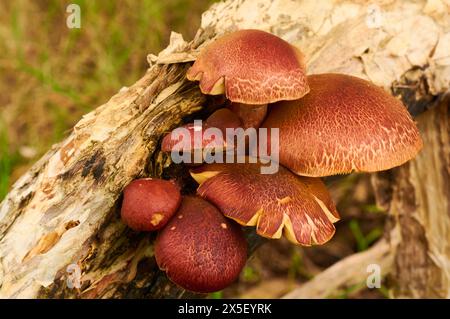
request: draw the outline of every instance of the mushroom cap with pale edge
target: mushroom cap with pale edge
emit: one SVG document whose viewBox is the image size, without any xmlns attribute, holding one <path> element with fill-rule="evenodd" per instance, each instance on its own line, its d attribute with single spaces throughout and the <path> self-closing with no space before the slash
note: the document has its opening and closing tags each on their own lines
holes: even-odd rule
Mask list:
<svg viewBox="0 0 450 319">
<path fill-rule="evenodd" d="M 190 171 L 191 175 L 200 185 L 197 191 L 198 195 L 206 199 L 218 207 L 224 215 L 243 225 L 250 226 L 256 225 L 258 234 L 264 237 L 273 238 L 280 238 L 283 233 L 293 243 L 306 246 L 323 244 L 331 239 L 336 230 L 333 223 L 339 220 L 339 215 L 333 202 L 323 182 L 318 178 L 296 176 L 280 165 L 277 174 L 260 174 L 260 163 L 242 163 L 228 164 L 206 164 Z"/>
<path fill-rule="evenodd" d="M 159 268 L 166 272 L 168 277 L 175 283 L 185 289 L 196 292 L 206 293 L 220 290 L 226 287 L 236 280 L 245 264 L 247 257 L 247 244 L 241 228 L 236 223 L 224 217 L 216 207 L 199 197 L 185 196 L 176 215 L 158 235 L 155 244 L 155 256 Z"/>
<path fill-rule="evenodd" d="M 124 196 L 121 209 L 121 218 L 124 223 L 134 230 L 139 231 L 154 231 L 163 227 L 176 212 L 181 202 L 181 195 L 179 189 L 173 182 L 165 180 L 148 178 L 141 178 L 133 181 L 124 188 Z"/>
<path fill-rule="evenodd" d="M 187 79 L 194 81 L 200 81 L 200 88 L 202 93 L 216 95 L 225 93 L 226 97 L 233 102 L 238 102 L 248 104 L 262 104 L 271 103 L 282 100 L 297 100 L 309 92 L 306 76 L 306 69 L 303 54 L 296 48 L 287 42 L 276 36 L 260 30 L 240 30 L 221 37 L 202 50 L 194 64 L 187 72 Z"/>
<path fill-rule="evenodd" d="M 311 92 L 300 100 L 279 102 L 274 105 L 262 125 L 267 128 L 279 128 L 279 162 L 297 174 L 305 176 L 327 176 L 355 172 L 372 172 L 385 170 L 398 166 L 415 157 L 423 145 L 418 129 L 402 102 L 370 82 L 356 77 L 339 74 L 320 74 L 307 76 Z"/>
</svg>

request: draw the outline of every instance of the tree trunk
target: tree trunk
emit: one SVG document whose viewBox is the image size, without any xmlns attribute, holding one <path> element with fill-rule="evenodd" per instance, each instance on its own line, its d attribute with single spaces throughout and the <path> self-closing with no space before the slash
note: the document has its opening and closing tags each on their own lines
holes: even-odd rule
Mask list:
<svg viewBox="0 0 450 319">
<path fill-rule="evenodd" d="M 55 146 L 14 184 L 10 192 L 0 206 L 0 297 L 55 298 L 146 297 L 150 298 L 192 296 L 170 283 L 155 265 L 152 247 L 153 235 L 134 233 L 121 224 L 118 210 L 121 191 L 132 179 L 143 175 L 174 177 L 181 183 L 186 183 L 185 192 L 193 192 L 184 172 L 170 167 L 168 158 L 158 151 L 158 144 L 163 134 L 194 114 L 201 116 L 221 102 L 216 99 L 206 99 L 195 84 L 185 80 L 185 72 L 201 47 L 219 35 L 236 29 L 255 28 L 269 31 L 300 47 L 306 55 L 309 73 L 340 72 L 368 79 L 401 97 L 415 116 L 433 106 L 437 106 L 417 117 L 425 143 L 424 151 L 413 162 L 374 178 L 379 202 L 389 208 L 392 218 L 385 239 L 400 238 L 392 242 L 395 266 L 392 275 L 398 296 L 448 297 L 450 288 L 449 134 L 448 103 L 443 97 L 450 87 L 450 43 L 449 6 L 440 1 L 406 3 L 400 0 L 384 1 L 378 6 L 368 6 L 362 2 L 267 0 L 230 0 L 215 5 L 203 15 L 201 28 L 192 42 L 187 43 L 177 34 L 172 35 L 170 45 L 157 56 L 149 55 L 150 68 L 142 78 L 131 87 L 122 89 L 105 104 L 83 117 L 65 140 Z M 81 286 L 73 288 L 66 282 L 77 274 L 79 268 Z M 250 233 L 252 247 L 256 247 L 254 234 Z"/>
</svg>

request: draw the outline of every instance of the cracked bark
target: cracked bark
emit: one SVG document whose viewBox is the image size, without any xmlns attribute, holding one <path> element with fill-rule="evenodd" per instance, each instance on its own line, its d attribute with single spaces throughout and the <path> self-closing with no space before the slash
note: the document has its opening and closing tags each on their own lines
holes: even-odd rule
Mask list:
<svg viewBox="0 0 450 319">
<path fill-rule="evenodd" d="M 122 188 L 133 179 L 143 175 L 174 177 L 185 185 L 184 193 L 192 192 L 195 188 L 180 168 L 168 167 L 168 159 L 158 151 L 158 144 L 164 133 L 195 115 L 203 117 L 220 103 L 220 99 L 205 98 L 194 83 L 186 82 L 184 74 L 200 48 L 220 34 L 242 28 L 256 28 L 272 32 L 301 48 L 307 57 L 309 73 L 340 72 L 368 79 L 401 97 L 418 122 L 425 141 L 424 151 L 413 162 L 373 178 L 379 203 L 388 208 L 391 216 L 385 238 L 392 247 L 394 266 L 391 274 L 396 296 L 419 297 L 448 297 L 450 289 L 449 208 L 449 140 L 448 101 L 445 97 L 450 85 L 450 32 L 449 5 L 439 1 L 383 1 L 371 9 L 359 1 L 323 1 L 319 3 L 284 0 L 231 0 L 215 5 L 203 15 L 201 28 L 192 42 L 186 42 L 177 34 L 172 34 L 170 46 L 157 55 L 149 55 L 150 67 L 143 77 L 129 88 L 124 88 L 103 105 L 83 117 L 66 139 L 54 146 L 23 176 L 15 183 L 0 207 L 0 296 L 38 298 L 161 298 L 194 297 L 170 283 L 155 265 L 152 249 L 153 235 L 133 233 L 120 222 L 118 210 Z M 82 285 L 78 290 L 67 287 L 67 266 L 74 264 L 80 266 Z M 249 241 L 254 249 L 257 245 L 254 234 L 249 232 Z"/>
<path fill-rule="evenodd" d="M 423 150 L 415 160 L 391 171 L 374 176 L 374 183 L 378 199 L 390 211 L 390 231 L 400 237 L 396 250 L 392 271 L 389 277 L 393 289 L 392 294 L 397 297 L 430 298 L 450 298 L 450 257 L 449 253 L 450 243 L 450 145 L 449 141 L 450 131 L 450 103 L 448 97 L 436 102 L 436 107 L 417 117 L 418 124 L 421 131 L 425 146 Z"/>
</svg>

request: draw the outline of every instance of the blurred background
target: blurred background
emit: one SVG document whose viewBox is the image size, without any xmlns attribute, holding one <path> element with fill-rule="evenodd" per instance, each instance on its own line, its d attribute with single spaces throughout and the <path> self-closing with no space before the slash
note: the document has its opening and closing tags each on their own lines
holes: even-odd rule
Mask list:
<svg viewBox="0 0 450 319">
<path fill-rule="evenodd" d="M 213 1 L 209 0 L 124 0 L 115 1 L 93 0 L 78 1 L 50 0 L 18 0 L 14 1 L 0 1 L 0 193 L 0 200 L 4 198 L 11 184 L 54 143 L 59 142 L 82 115 L 105 102 L 122 87 L 133 83 L 143 75 L 148 66 L 146 59 L 147 53 L 157 53 L 167 45 L 171 30 L 182 33 L 186 39 L 191 39 L 200 25 L 200 17 Z M 66 7 L 73 2 L 81 7 L 81 29 L 69 29 L 66 25 Z"/>
<path fill-rule="evenodd" d="M 143 75 L 148 66 L 146 59 L 147 53 L 157 53 L 167 45 L 171 30 L 182 33 L 186 40 L 192 39 L 200 24 L 200 16 L 211 4 L 213 0 L 132 0 L 106 1 L 19 0 L 0 2 L 0 201 L 6 195 L 10 186 L 20 176 L 55 143 L 61 140 L 83 115 L 105 102 L 122 87 L 131 85 Z M 365 250 L 381 236 L 386 214 L 375 205 L 369 175 L 357 175 L 353 174 L 330 183 L 330 189 L 343 219 L 337 225 L 338 229 L 335 238 L 324 246 L 302 249 L 282 240 L 271 241 L 260 248 L 246 266 L 239 281 L 224 291 L 212 294 L 210 298 L 242 297 L 277 298 L 341 259 L 356 252 Z M 364 284 L 347 288 L 330 297 L 345 298 L 383 298 L 388 294 L 384 288 L 368 291 Z M 69 29 L 66 25 L 66 8 L 71 2 L 81 6 L 81 29 Z"/>
</svg>

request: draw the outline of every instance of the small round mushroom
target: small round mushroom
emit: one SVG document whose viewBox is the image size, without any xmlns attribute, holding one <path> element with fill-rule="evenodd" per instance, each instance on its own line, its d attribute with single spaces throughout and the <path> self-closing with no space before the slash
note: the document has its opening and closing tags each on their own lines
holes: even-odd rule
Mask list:
<svg viewBox="0 0 450 319">
<path fill-rule="evenodd" d="M 363 79 L 343 74 L 320 74 L 308 76 L 311 92 L 300 100 L 292 101 L 285 101 L 274 104 L 262 126 L 268 128 L 279 128 L 279 159 L 280 163 L 299 175 L 308 176 L 325 176 L 358 172 L 372 172 L 386 170 L 402 164 L 416 156 L 423 145 L 418 129 L 401 101 L 388 94 L 381 88 Z"/>
<path fill-rule="evenodd" d="M 241 120 L 240 120 L 239 116 L 230 110 L 226 108 L 221 108 L 212 113 L 206 120 L 207 127 L 215 127 L 221 130 L 225 134 L 227 128 L 232 128 L 234 129 L 242 126 Z"/>
<path fill-rule="evenodd" d="M 267 110 L 267 104 L 282 100 L 294 100 L 303 97 L 309 90 L 306 78 L 306 69 L 303 54 L 295 47 L 275 35 L 259 30 L 240 30 L 221 37 L 201 51 L 196 61 L 187 73 L 187 79 L 193 81 L 199 81 L 202 93 L 212 95 L 224 94 L 231 102 L 238 103 L 231 108 L 240 116 L 245 128 L 252 127 L 257 128 L 264 118 Z"/>
<path fill-rule="evenodd" d="M 319 178 L 301 177 L 293 174 L 280 165 L 278 173 L 269 175 L 260 174 L 260 163 L 253 164 L 248 162 L 244 164 L 218 164 L 207 164 L 191 170 L 191 175 L 200 185 L 197 191 L 198 195 L 206 199 L 219 208 L 224 215 L 246 226 L 257 226 L 257 233 L 262 236 L 270 238 L 280 238 L 284 232 L 285 236 L 293 243 L 306 246 L 323 244 L 329 240 L 335 232 L 334 223 L 339 220 L 339 215 L 333 202 L 325 186 Z"/>
<path fill-rule="evenodd" d="M 125 187 L 123 201 L 121 209 L 121 218 L 124 223 L 134 230 L 139 231 L 154 231 L 163 227 L 176 212 L 181 202 L 181 195 L 177 186 L 170 181 L 148 178 L 144 178 L 135 180 Z"/>
<path fill-rule="evenodd" d="M 161 150 L 165 152 L 178 151 L 187 152 L 191 153 L 197 149 L 202 151 L 206 149 L 208 150 L 221 151 L 226 150 L 227 144 L 226 145 L 227 128 L 235 129 L 236 128 L 241 127 L 242 124 L 238 116 L 227 108 L 222 108 L 212 113 L 206 120 L 199 125 L 192 123 L 179 127 L 185 130 L 186 136 L 180 134 L 176 129 L 169 133 L 162 139 Z M 218 129 L 217 134 L 205 134 L 207 129 Z"/>
<path fill-rule="evenodd" d="M 198 197 L 188 196 L 183 198 L 181 206 L 176 215 L 158 235 L 155 244 L 155 256 L 159 268 L 166 272 L 168 277 L 176 284 L 187 290 L 202 293 L 206 293 L 221 290 L 237 279 L 247 259 L 247 244 L 242 231 L 238 225 L 223 216 L 213 205 Z"/>
</svg>

